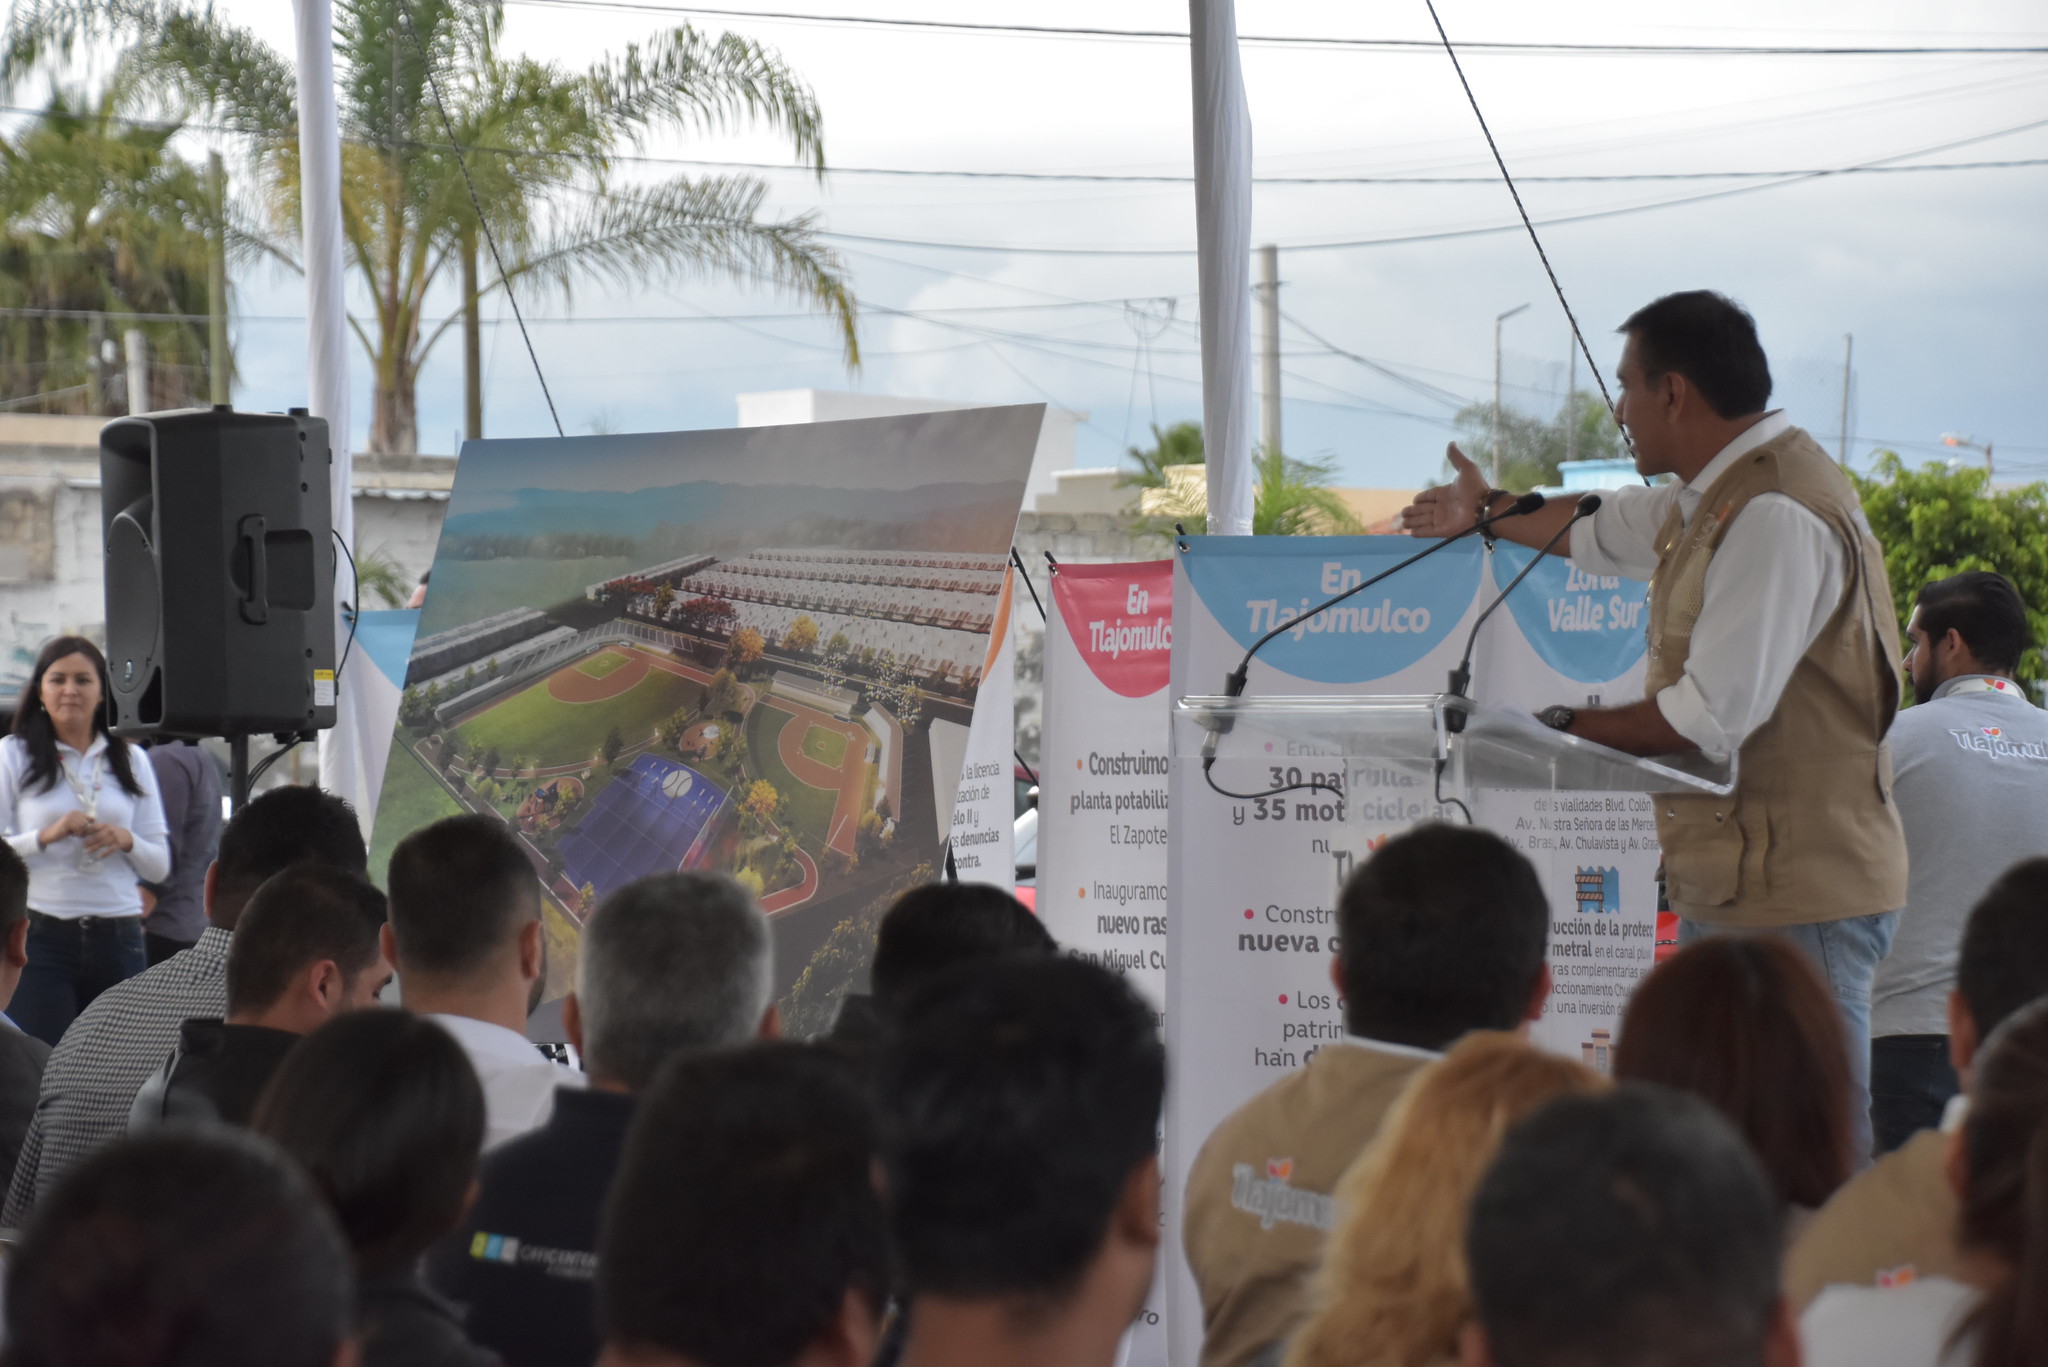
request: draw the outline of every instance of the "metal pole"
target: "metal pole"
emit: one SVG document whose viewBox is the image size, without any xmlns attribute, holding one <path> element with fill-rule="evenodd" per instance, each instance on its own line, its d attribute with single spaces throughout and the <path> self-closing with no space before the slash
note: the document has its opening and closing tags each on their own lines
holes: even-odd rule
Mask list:
<svg viewBox="0 0 2048 1367">
<path fill-rule="evenodd" d="M 1987 483 L 1995 474 L 1995 468 L 1993 458 L 1993 444 L 1988 438 L 1984 448 L 1986 457 Z"/>
<path fill-rule="evenodd" d="M 476 236 L 474 230 L 465 230 L 460 244 L 461 262 L 461 287 L 463 295 L 463 337 L 465 418 L 464 435 L 468 440 L 480 439 L 483 435 L 483 414 L 481 380 L 480 304 L 478 298 L 478 265 Z"/>
<path fill-rule="evenodd" d="M 1565 415 L 1565 439 L 1566 449 L 1565 460 L 1569 462 L 1576 459 L 1578 428 L 1576 397 L 1576 369 L 1577 347 L 1568 344 L 1568 380 Z"/>
<path fill-rule="evenodd" d="M 1502 476 L 1500 431 L 1502 411 L 1502 326 L 1504 321 L 1531 307 L 1528 302 L 1497 315 L 1495 320 L 1494 389 L 1491 422 L 1491 483 L 1496 487 L 1500 486 Z"/>
<path fill-rule="evenodd" d="M 1266 453 L 1277 455 L 1283 451 L 1282 428 L 1279 284 L 1276 244 L 1259 247 L 1260 279 L 1258 290 L 1261 306 L 1261 443 Z"/>
<path fill-rule="evenodd" d="M 1189 0 L 1196 218 L 1209 534 L 1246 535 L 1252 531 L 1256 473 L 1252 467 L 1250 261 L 1252 131 L 1241 71 L 1233 0 Z"/>
<path fill-rule="evenodd" d="M 1853 334 L 1845 334 L 1845 356 L 1842 382 L 1841 421 L 1839 432 L 1838 463 L 1844 466 L 1848 464 L 1849 444 L 1849 423 L 1851 388 L 1851 368 L 1853 357 Z"/>
<path fill-rule="evenodd" d="M 132 327 L 125 330 L 124 339 L 127 391 L 127 409 L 130 414 L 146 413 L 150 410 L 148 349 L 146 336 L 142 329 Z"/>
<path fill-rule="evenodd" d="M 225 231 L 225 179 L 223 159 L 218 151 L 209 153 L 208 184 L 212 213 L 209 236 L 209 328 L 208 354 L 211 403 L 224 406 L 231 401 L 228 331 Z"/>
</svg>

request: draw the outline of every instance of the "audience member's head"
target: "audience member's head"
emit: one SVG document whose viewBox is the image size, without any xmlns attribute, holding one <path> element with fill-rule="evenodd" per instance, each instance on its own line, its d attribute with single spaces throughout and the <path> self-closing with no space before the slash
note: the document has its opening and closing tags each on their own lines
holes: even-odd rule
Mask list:
<svg viewBox="0 0 2048 1367">
<path fill-rule="evenodd" d="M 541 891 L 535 870 L 516 835 L 502 822 L 489 816 L 470 814 L 445 818 L 412 833 L 396 846 L 386 878 L 390 901 L 389 954 L 397 968 L 406 1005 L 425 1010 L 450 1010 L 452 1014 L 476 1014 L 452 1007 L 486 1001 L 511 1011 L 496 1000 L 530 1001 L 545 972 L 545 945 L 541 917 Z"/>
<path fill-rule="evenodd" d="M 780 1367 L 801 1362 L 818 1367 L 868 1367 L 890 1278 L 887 1231 L 874 1176 L 874 1124 L 865 1093 L 842 1063 L 810 1046 L 778 1041 L 681 1055 L 667 1065 L 642 1097 L 606 1211 L 599 1247 L 596 1302 L 607 1367 Z"/>
<path fill-rule="evenodd" d="M 1975 1361 L 1983 1367 L 2038 1363 L 2048 1342 L 2048 1002 L 2035 1002 L 2008 1018 L 1987 1041 L 1974 1073 L 1967 1120 L 1950 1154 L 1950 1175 L 1961 1201 L 1959 1245 L 1996 1271 L 1974 1322 L 1979 1337 Z"/>
<path fill-rule="evenodd" d="M 25 861 L 10 845 L 0 841 L 0 1011 L 4 1011 L 11 1000 L 27 962 L 28 908 L 29 876 Z"/>
<path fill-rule="evenodd" d="M 607 896 L 583 926 L 576 987 L 564 1006 L 565 1026 L 594 1082 L 634 1092 L 645 1088 L 669 1056 L 683 1049 L 729 1045 L 778 1030 L 772 995 L 772 942 L 766 918 L 745 889 L 728 877 L 702 873 L 675 873 L 643 878 Z"/>
<path fill-rule="evenodd" d="M 1354 1367 L 1366 1363 L 1395 1367 L 1442 1362 L 1458 1353 L 1460 1333 L 1473 1315 L 1463 1239 L 1472 1196 L 1509 1127 L 1557 1096 L 1603 1092 L 1606 1079 L 1573 1061 L 1537 1049 L 1519 1036 L 1488 1031 L 1471 1033 L 1411 1082 L 1368 1149 L 1343 1177 L 1335 1193 L 1341 1221 L 1331 1235 L 1315 1296 L 1318 1310 L 1292 1340 L 1287 1367 Z"/>
<path fill-rule="evenodd" d="M 1968 571 L 1928 583 L 1920 590 L 1907 629 L 1910 645 L 1905 664 L 1917 700 L 1925 701 L 1947 680 L 1972 674 L 2012 675 L 2033 640 L 2024 601 L 2010 580 L 1992 571 Z"/>
<path fill-rule="evenodd" d="M 1332 977 L 1343 999 L 1346 1028 L 1353 1035 L 1429 1049 L 1441 1049 L 1471 1030 L 1512 1031 L 1539 1011 L 1550 984 L 1545 964 L 1549 909 L 1535 870 L 1526 857 L 1490 831 L 1434 822 L 1392 837 L 1352 874 L 1340 893 L 1337 914 L 1340 947 Z"/>
<path fill-rule="evenodd" d="M 1010 894 L 993 885 L 976 883 L 933 883 L 910 888 L 893 903 L 877 927 L 870 982 L 878 1005 L 887 1010 L 904 1000 L 922 984 L 956 965 L 1020 953 L 1053 953 L 1057 947 L 1037 916 Z"/>
<path fill-rule="evenodd" d="M 1164 1054 L 1150 1009 L 1116 973 L 1078 958 L 1033 954 L 964 966 L 935 980 L 901 1006 L 880 1063 L 879 1084 L 885 1172 L 900 1276 L 916 1302 L 911 1344 L 969 1306 L 998 1306 L 1020 1337 L 1055 1324 L 1107 1335 L 1108 1352 L 1143 1302 L 1160 1237 L 1155 1137 L 1164 1085 Z"/>
<path fill-rule="evenodd" d="M 1854 1170 L 1850 1072 L 1844 1032 L 1833 996 L 1810 961 L 1785 939 L 1768 936 L 1715 936 L 1690 944 L 1646 975 L 1625 1007 L 1614 1057 L 1615 1077 L 1657 1083 L 1699 1095 L 1720 1110 L 1752 1144 L 1781 1199 L 1791 1207 L 1817 1208 Z"/>
<path fill-rule="evenodd" d="M 39 1208 L 23 1242 L 7 1261 L 5 1360 L 9 1367 L 331 1367 L 352 1361 L 354 1281 L 347 1250 L 330 1214 L 296 1168 L 270 1145 L 241 1130 L 168 1131 L 106 1147 L 71 1171 Z"/>
<path fill-rule="evenodd" d="M 244 906 L 230 949 L 226 971 L 227 1019 L 233 1024 L 254 1024 L 304 1034 L 343 1011 L 373 1006 L 392 973 L 380 950 L 380 934 L 386 919 L 386 896 L 361 878 L 340 870 L 309 863 L 290 868 L 265 882 Z"/>
<path fill-rule="evenodd" d="M 227 823 L 221 833 L 215 861 L 206 875 L 205 902 L 210 925 L 234 930 L 248 900 L 263 883 L 292 864 L 308 861 L 362 876 L 368 871 L 367 852 L 355 809 L 344 800 L 315 786 L 280 786 L 246 803 Z"/>
<path fill-rule="evenodd" d="M 333 1207 L 364 1277 L 394 1273 L 411 1266 L 433 1242 L 455 1227 L 467 1204 L 484 1135 L 485 1111 L 481 1087 L 466 1054 L 442 1027 L 403 1010 L 375 1010 L 341 1014 L 300 1041 L 267 1086 L 251 1124 L 302 1165 Z"/>
<path fill-rule="evenodd" d="M 2048 914 L 2048 858 L 2031 858 L 2015 864 L 1993 883 L 1972 909 L 1961 937 L 1956 968 L 1956 988 L 1949 1001 L 1950 1049 L 1952 1061 L 1967 1090 L 1979 1046 L 2007 1019 L 2036 999 L 2048 995 Z"/>
<path fill-rule="evenodd" d="M 1559 1098 L 1511 1130 L 1475 1197 L 1465 1243 L 1477 1323 L 1464 1334 L 1463 1367 L 1794 1367 L 1798 1360 L 1797 1329 L 1779 1291 L 1783 1220 L 1780 1203 L 1747 1143 L 1717 1111 L 1697 1097 L 1646 1084 L 1628 1083 L 1603 1096 Z"/>
</svg>

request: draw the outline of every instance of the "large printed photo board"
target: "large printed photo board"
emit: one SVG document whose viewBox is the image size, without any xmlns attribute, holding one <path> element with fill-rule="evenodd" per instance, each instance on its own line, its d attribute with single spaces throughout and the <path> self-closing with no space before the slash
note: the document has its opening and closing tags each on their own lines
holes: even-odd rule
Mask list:
<svg viewBox="0 0 2048 1367">
<path fill-rule="evenodd" d="M 932 737 L 970 728 L 1002 599 L 1008 553 L 1044 408 L 1028 405 L 795 426 L 465 444 L 410 661 L 375 824 L 374 873 L 405 834 L 447 814 L 482 812 L 515 830 L 546 890 L 550 998 L 569 986 L 581 923 L 603 896 L 644 874 L 699 869 L 726 872 L 754 889 L 775 926 L 778 985 L 792 1029 L 818 1031 L 865 967 L 874 916 L 900 889 L 938 874 L 960 774 L 936 771 Z"/>
</svg>

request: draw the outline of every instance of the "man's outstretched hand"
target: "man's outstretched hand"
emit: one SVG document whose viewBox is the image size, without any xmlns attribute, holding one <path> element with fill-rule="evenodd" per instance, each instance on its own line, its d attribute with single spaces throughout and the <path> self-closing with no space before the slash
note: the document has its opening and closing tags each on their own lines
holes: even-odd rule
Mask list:
<svg viewBox="0 0 2048 1367">
<path fill-rule="evenodd" d="M 1467 530 L 1479 518 L 1489 485 L 1479 468 L 1453 443 L 1447 447 L 1447 457 L 1456 474 L 1452 483 L 1423 490 L 1401 513 L 1403 529 L 1414 537 L 1445 538 Z"/>
</svg>

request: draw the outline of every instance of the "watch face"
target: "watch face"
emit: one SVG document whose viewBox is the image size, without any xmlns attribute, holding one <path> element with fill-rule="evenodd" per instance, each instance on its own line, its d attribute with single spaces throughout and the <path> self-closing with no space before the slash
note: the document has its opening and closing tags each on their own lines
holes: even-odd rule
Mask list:
<svg viewBox="0 0 2048 1367">
<path fill-rule="evenodd" d="M 1553 705 L 1539 714 L 1538 719 L 1545 725 L 1553 729 L 1564 730 L 1570 726 L 1575 719 L 1575 710 L 1565 705 Z"/>
</svg>

